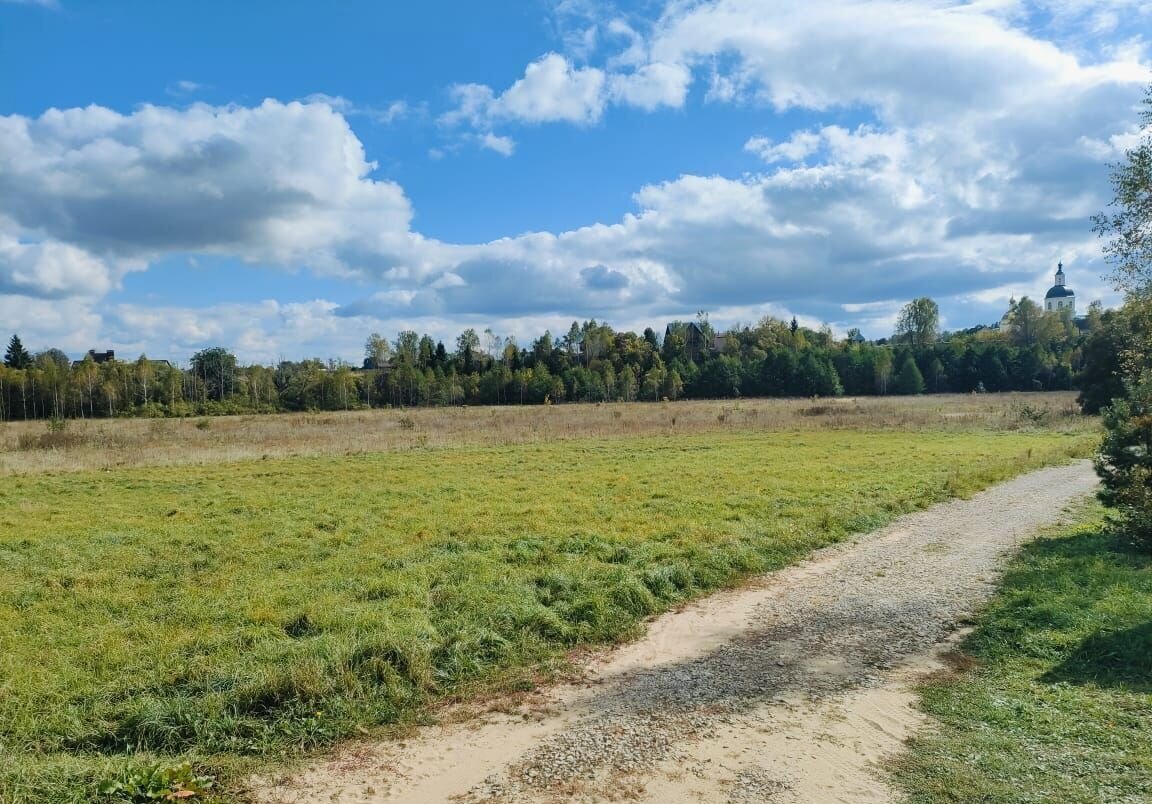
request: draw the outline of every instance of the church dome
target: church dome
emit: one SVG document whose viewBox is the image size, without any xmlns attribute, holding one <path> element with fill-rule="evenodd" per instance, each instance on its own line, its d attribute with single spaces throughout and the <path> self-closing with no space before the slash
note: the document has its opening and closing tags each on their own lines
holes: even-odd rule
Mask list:
<svg viewBox="0 0 1152 804">
<path fill-rule="evenodd" d="M 1074 292 L 1065 286 L 1065 276 L 1061 261 L 1058 266 L 1054 279 L 1055 284 L 1050 288 L 1046 294 L 1045 299 L 1061 299 L 1074 297 Z M 1052 309 L 1050 305 L 1047 309 Z"/>
</svg>

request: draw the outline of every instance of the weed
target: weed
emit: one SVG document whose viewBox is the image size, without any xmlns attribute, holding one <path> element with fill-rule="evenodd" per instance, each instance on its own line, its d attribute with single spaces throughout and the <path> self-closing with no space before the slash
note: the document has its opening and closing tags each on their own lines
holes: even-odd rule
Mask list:
<svg viewBox="0 0 1152 804">
<path fill-rule="evenodd" d="M 208 795 L 213 785 L 213 777 L 197 775 L 188 761 L 173 765 L 158 763 L 128 769 L 117 778 L 107 779 L 98 785 L 98 793 L 111 801 L 123 801 L 143 804 L 156 801 L 177 801 L 201 799 Z"/>
</svg>

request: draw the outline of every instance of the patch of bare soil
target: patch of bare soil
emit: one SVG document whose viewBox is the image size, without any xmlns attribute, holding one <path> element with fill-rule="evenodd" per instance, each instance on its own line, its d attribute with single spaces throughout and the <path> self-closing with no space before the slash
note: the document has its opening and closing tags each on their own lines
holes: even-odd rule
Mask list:
<svg viewBox="0 0 1152 804">
<path fill-rule="evenodd" d="M 722 593 L 652 621 L 644 639 L 589 662 L 580 682 L 559 686 L 464 722 L 426 728 L 408 740 L 389 743 L 351 743 L 290 778 L 253 780 L 262 802 L 587 802 L 886 802 L 894 799 L 877 769 L 926 723 L 916 707 L 911 681 L 942 668 L 939 658 L 960 624 L 993 591 L 1004 557 L 1039 528 L 1060 520 L 1066 504 L 1091 492 L 1097 482 L 1088 461 L 1029 474 L 976 495 L 901 518 L 889 527 L 820 552 L 801 565 L 762 577 L 742 589 Z"/>
</svg>

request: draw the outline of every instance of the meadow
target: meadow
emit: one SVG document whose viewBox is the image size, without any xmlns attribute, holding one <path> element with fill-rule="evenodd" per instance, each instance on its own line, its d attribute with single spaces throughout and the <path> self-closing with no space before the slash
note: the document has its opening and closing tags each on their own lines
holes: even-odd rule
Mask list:
<svg viewBox="0 0 1152 804">
<path fill-rule="evenodd" d="M 530 406 L 385 409 L 331 412 L 151 419 L 143 418 L 10 422 L 0 424 L 0 474 L 118 469 L 139 466 L 205 464 L 300 456 L 335 456 L 444 447 L 518 445 L 574 439 L 606 439 L 714 432 L 849 429 L 961 432 L 1008 431 L 1037 427 L 1066 430 L 1095 427 L 1080 416 L 1073 392 L 797 399 L 764 399 Z"/>
<path fill-rule="evenodd" d="M 223 419 L 92 422 L 54 431 L 7 424 L 0 436 L 0 801 L 83 801 L 143 799 L 147 792 L 215 780 L 204 795 L 243 796 L 235 782 L 254 767 L 359 734 L 387 732 L 435 716 L 438 704 L 530 687 L 564 666 L 565 651 L 635 636 L 646 616 L 755 573 L 789 564 L 811 550 L 947 497 L 966 494 L 1023 471 L 1091 452 L 1097 425 L 1077 414 L 1070 394 L 894 400 L 820 400 L 399 411 Z"/>
</svg>

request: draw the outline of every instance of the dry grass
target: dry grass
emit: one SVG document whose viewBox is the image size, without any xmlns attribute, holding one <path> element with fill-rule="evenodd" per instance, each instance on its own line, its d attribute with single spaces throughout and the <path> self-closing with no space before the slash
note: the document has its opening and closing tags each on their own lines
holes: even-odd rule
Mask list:
<svg viewBox="0 0 1152 804">
<path fill-rule="evenodd" d="M 584 438 L 611 439 L 656 435 L 743 431 L 854 430 L 1005 431 L 1036 428 L 1082 431 L 1095 427 L 1094 421 L 1080 416 L 1073 392 L 1057 393 L 783 400 L 696 401 L 511 407 L 484 407 L 383 410 L 180 419 L 71 420 L 64 431 L 49 431 L 44 422 L 16 422 L 0 425 L 0 475 L 108 469 L 141 466 L 208 465 L 254 459 L 296 456 L 332 456 L 466 446 L 503 446 Z"/>
</svg>

